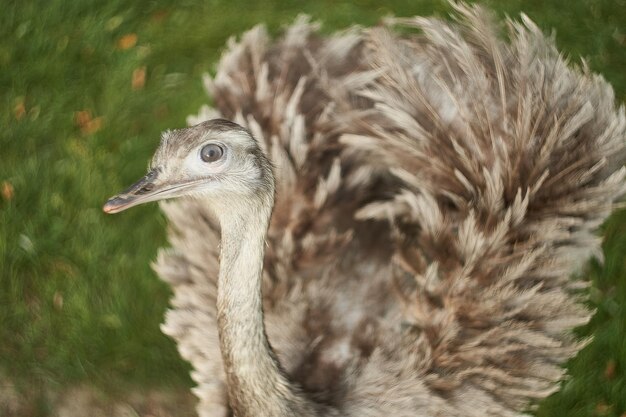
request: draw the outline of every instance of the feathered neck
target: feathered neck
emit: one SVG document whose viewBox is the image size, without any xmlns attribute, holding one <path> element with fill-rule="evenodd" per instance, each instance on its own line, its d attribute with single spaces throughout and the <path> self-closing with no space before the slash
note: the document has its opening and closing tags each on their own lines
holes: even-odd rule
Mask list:
<svg viewBox="0 0 626 417">
<path fill-rule="evenodd" d="M 230 403 L 236 417 L 248 417 L 314 416 L 313 407 L 289 382 L 279 364 L 266 336 L 264 323 L 261 288 L 265 238 L 272 209 L 273 200 L 260 200 L 230 207 L 220 219 L 222 232 L 221 255 L 217 303 L 217 314 L 221 352 L 227 378 Z"/>
</svg>

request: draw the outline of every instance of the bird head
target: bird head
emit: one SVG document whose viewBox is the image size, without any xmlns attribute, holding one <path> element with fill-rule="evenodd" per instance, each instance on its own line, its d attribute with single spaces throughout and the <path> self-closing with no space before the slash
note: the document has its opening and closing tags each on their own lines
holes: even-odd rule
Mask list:
<svg viewBox="0 0 626 417">
<path fill-rule="evenodd" d="M 274 186 L 270 163 L 255 140 L 246 129 L 232 122 L 221 119 L 215 119 L 187 128 L 165 132 L 162 136 L 161 142 L 152 159 L 148 173 L 128 188 L 106 202 L 103 209 L 106 213 L 117 213 L 137 205 L 153 201 L 182 197 L 199 197 L 206 198 L 220 209 L 234 209 L 236 205 L 245 205 L 261 198 L 273 202 Z"/>
</svg>

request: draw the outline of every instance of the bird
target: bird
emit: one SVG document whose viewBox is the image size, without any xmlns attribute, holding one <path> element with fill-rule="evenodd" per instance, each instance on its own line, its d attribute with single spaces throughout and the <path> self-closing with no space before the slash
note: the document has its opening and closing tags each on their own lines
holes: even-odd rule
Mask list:
<svg viewBox="0 0 626 417">
<path fill-rule="evenodd" d="M 569 64 L 546 35 L 526 16 L 502 24 L 484 7 L 453 2 L 453 20 L 430 17 L 388 18 L 373 28 L 353 27 L 331 35 L 320 35 L 320 25 L 303 15 L 273 41 L 262 24 L 229 41 L 213 75 L 203 78 L 214 107 L 206 105 L 188 119 L 188 127 L 164 132 L 145 177 L 107 201 L 103 211 L 114 214 L 139 204 L 158 201 L 168 220 L 169 247 L 160 249 L 152 268 L 174 291 L 162 330 L 177 342 L 180 355 L 191 363 L 200 417 L 374 416 L 524 416 L 541 399 L 556 391 L 565 373 L 562 364 L 585 345 L 570 330 L 587 322 L 592 312 L 584 302 L 588 282 L 571 274 L 584 275 L 584 262 L 591 256 L 601 257 L 599 227 L 626 191 L 625 151 L 626 119 L 623 106 L 617 107 L 611 86 L 587 67 Z"/>
</svg>

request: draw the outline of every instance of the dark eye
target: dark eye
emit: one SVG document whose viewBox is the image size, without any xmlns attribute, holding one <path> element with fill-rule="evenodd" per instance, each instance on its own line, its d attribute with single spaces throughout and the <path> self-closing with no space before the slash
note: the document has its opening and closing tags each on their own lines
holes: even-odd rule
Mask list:
<svg viewBox="0 0 626 417">
<path fill-rule="evenodd" d="M 218 160 L 223 156 L 224 152 L 223 148 L 216 144 L 209 144 L 204 146 L 201 150 L 201 159 L 205 162 L 214 162 Z"/>
</svg>

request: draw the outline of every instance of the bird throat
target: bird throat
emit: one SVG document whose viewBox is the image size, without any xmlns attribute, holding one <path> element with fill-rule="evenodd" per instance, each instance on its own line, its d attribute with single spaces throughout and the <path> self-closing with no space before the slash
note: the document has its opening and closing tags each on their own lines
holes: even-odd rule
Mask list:
<svg viewBox="0 0 626 417">
<path fill-rule="evenodd" d="M 262 210 L 251 210 L 250 216 L 239 216 L 231 215 L 221 220 L 222 235 L 220 269 L 218 285 L 217 311 L 220 345 L 228 386 L 229 401 L 236 417 L 287 416 L 300 406 L 296 405 L 301 402 L 294 393 L 278 362 L 266 336 L 264 324 L 261 287 L 265 237 L 270 214 Z M 265 219 L 258 219 L 259 215 L 266 215 Z"/>
</svg>

